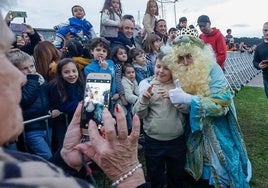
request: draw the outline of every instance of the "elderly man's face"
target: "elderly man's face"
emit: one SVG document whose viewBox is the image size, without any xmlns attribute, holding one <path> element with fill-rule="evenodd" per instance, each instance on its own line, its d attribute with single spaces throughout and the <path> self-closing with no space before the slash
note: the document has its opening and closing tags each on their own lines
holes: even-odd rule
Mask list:
<svg viewBox="0 0 268 188">
<path fill-rule="evenodd" d="M 1 146 L 9 142 L 16 140 L 18 136 L 23 130 L 23 123 L 22 112 L 20 107 L 21 93 L 21 87 L 26 81 L 26 77 L 6 58 L 5 53 L 11 45 L 13 39 L 12 37 L 13 35 L 4 22 L 0 11 L 0 64 L 1 68 L 0 71 L 0 78 L 1 82 L 0 87 L 0 99 L 1 103 L 0 114 L 0 144 Z"/>
<path fill-rule="evenodd" d="M 164 35 L 167 35 L 167 26 L 165 21 L 159 21 L 157 24 L 155 30 L 156 28 L 156 32 L 157 31 Z"/>
<path fill-rule="evenodd" d="M 134 29 L 134 25 L 132 21 L 130 20 L 125 20 L 123 23 L 122 27 L 122 31 L 125 35 L 127 38 L 131 38 L 133 37 Z"/>
</svg>

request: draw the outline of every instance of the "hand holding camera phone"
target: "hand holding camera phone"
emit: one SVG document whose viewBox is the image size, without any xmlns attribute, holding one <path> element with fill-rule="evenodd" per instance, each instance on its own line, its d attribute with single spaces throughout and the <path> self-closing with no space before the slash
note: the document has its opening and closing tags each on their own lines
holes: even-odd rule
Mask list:
<svg viewBox="0 0 268 188">
<path fill-rule="evenodd" d="M 268 64 L 268 60 L 262 60 L 263 65 L 264 64 Z"/>
<path fill-rule="evenodd" d="M 26 12 L 22 11 L 9 11 L 9 14 L 8 12 L 10 19 L 9 17 L 10 21 L 13 20 L 15 20 L 13 19 L 19 17 L 23 18 L 23 23 L 27 22 L 25 20 L 25 19 L 27 16 Z M 26 32 L 27 28 L 26 25 L 17 23 L 10 23 L 10 29 L 13 31 Z"/>
<path fill-rule="evenodd" d="M 27 28 L 26 25 L 22 24 L 14 23 L 10 23 L 10 28 L 13 32 L 14 31 L 26 32 Z"/>
<path fill-rule="evenodd" d="M 10 12 L 12 19 L 16 18 L 17 17 L 21 17 L 26 18 L 27 17 L 27 13 L 23 11 L 10 11 Z"/>
<path fill-rule="evenodd" d="M 84 142 L 89 140 L 88 131 L 88 123 L 91 119 L 95 121 L 98 126 L 99 130 L 100 129 L 102 124 L 103 124 L 102 117 L 102 113 L 104 108 L 109 108 L 111 96 L 111 83 L 112 79 L 110 74 L 106 73 L 90 73 L 87 75 L 86 82 L 83 104 L 82 110 L 81 121 L 80 125 L 82 134 L 81 142 Z"/>
</svg>

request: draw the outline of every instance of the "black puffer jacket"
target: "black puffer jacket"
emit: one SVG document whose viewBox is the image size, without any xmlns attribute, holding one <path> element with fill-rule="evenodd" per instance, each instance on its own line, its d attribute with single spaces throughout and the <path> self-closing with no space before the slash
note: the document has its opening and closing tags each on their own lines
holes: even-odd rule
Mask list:
<svg viewBox="0 0 268 188">
<path fill-rule="evenodd" d="M 36 75 L 31 74 L 27 75 L 27 83 L 22 88 L 22 96 L 21 103 L 20 103 L 22 108 L 24 120 L 27 120 L 35 118 L 49 114 L 48 113 L 49 105 L 48 101 L 47 88 L 47 84 L 46 82 L 41 85 L 40 85 L 38 81 L 39 79 L 39 75 Z M 35 124 L 30 124 L 25 126 L 25 130 L 28 131 L 31 129 L 44 129 L 44 125 L 39 123 L 33 123 Z"/>
</svg>

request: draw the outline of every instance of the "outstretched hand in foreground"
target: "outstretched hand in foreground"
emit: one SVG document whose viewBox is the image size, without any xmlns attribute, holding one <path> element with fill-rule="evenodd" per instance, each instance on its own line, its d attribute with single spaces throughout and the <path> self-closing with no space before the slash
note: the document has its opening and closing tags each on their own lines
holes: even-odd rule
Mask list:
<svg viewBox="0 0 268 188">
<path fill-rule="evenodd" d="M 135 167 L 139 163 L 138 158 L 138 139 L 140 131 L 140 121 L 137 115 L 134 115 L 133 120 L 133 125 L 131 134 L 128 137 L 128 133 L 124 111 L 120 105 L 116 105 L 115 112 L 116 121 L 105 107 L 102 115 L 104 126 L 105 137 L 100 135 L 96 124 L 93 120 L 90 120 L 88 130 L 90 141 L 88 142 L 78 144 L 81 137 L 80 127 L 81 107 L 80 103 L 75 113 L 73 119 L 68 128 L 61 153 L 63 158 L 68 165 L 78 170 L 82 167 L 81 157 L 81 153 L 84 153 L 85 157 L 93 160 L 104 172 L 112 181 L 116 181 L 122 176 L 126 174 Z M 142 168 L 139 168 L 130 176 L 120 183 L 117 187 L 136 187 L 146 182 L 145 181 Z M 115 125 L 118 127 L 116 132 Z"/>
</svg>

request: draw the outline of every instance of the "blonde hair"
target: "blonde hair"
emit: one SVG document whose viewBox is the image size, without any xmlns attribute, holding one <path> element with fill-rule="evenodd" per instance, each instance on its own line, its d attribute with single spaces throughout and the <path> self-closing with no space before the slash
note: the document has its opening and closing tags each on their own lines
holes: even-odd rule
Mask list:
<svg viewBox="0 0 268 188">
<path fill-rule="evenodd" d="M 172 70 L 173 78 L 174 80 L 179 79 L 179 82 L 183 90 L 190 94 L 206 96 L 210 95 L 210 91 L 209 84 L 211 80 L 210 72 L 216 61 L 215 55 L 211 46 L 207 45 L 201 46 L 192 41 L 190 42 L 183 42 L 176 44 L 166 51 L 166 55 L 163 60 L 168 64 L 169 69 Z M 187 55 L 190 54 L 193 60 L 193 63 L 187 66 L 186 66 L 179 62 L 179 57 L 182 56 Z"/>
<path fill-rule="evenodd" d="M 17 67 L 21 66 L 19 65 L 27 61 L 32 61 L 33 63 L 33 61 L 32 57 L 28 54 L 24 52 L 17 48 L 16 49 L 12 49 L 7 52 L 6 51 L 6 56 L 12 64 L 16 66 Z"/>
</svg>

